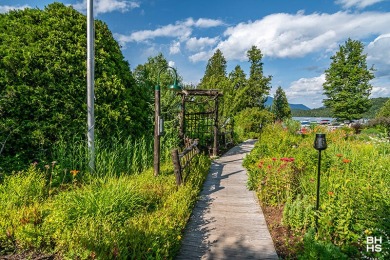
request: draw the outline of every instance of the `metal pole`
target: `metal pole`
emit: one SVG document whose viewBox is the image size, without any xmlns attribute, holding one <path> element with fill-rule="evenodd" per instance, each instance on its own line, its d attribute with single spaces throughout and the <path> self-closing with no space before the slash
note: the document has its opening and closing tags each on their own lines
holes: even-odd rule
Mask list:
<svg viewBox="0 0 390 260">
<path fill-rule="evenodd" d="M 94 132 L 95 123 L 94 112 L 94 28 L 93 5 L 93 0 L 87 0 L 87 106 L 88 116 L 87 120 L 88 128 L 87 135 L 88 141 L 89 163 L 89 167 L 92 173 L 95 169 L 95 155 Z"/>
<path fill-rule="evenodd" d="M 160 88 L 158 84 L 155 89 L 155 118 L 154 139 L 154 176 L 158 176 L 160 169 L 160 145 L 159 120 L 161 115 L 160 96 Z"/>
<path fill-rule="evenodd" d="M 320 174 L 321 156 L 321 150 L 319 150 L 318 163 L 318 169 L 317 182 L 317 186 L 316 203 L 316 210 L 315 221 L 315 225 L 316 233 L 318 230 L 318 214 L 319 208 L 320 190 Z"/>
</svg>

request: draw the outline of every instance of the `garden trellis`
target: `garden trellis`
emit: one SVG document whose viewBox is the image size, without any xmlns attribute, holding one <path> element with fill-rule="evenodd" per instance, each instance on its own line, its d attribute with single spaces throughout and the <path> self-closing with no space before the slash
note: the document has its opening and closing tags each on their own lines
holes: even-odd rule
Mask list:
<svg viewBox="0 0 390 260">
<path fill-rule="evenodd" d="M 186 138 L 199 139 L 199 144 L 209 150 L 213 156 L 217 156 L 218 152 L 218 136 L 219 132 L 218 119 L 218 98 L 224 94 L 217 90 L 186 89 L 179 93 L 181 96 L 181 107 L 182 105 L 180 116 L 180 137 L 183 141 Z"/>
</svg>

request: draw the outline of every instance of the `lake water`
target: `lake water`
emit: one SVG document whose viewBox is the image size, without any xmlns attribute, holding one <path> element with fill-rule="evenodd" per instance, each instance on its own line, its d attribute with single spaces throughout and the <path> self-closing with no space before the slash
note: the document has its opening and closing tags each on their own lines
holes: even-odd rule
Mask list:
<svg viewBox="0 0 390 260">
<path fill-rule="evenodd" d="M 332 121 L 336 119 L 329 117 L 292 117 L 293 120 L 302 121 L 316 122 L 320 122 L 322 120 L 328 120 Z"/>
</svg>

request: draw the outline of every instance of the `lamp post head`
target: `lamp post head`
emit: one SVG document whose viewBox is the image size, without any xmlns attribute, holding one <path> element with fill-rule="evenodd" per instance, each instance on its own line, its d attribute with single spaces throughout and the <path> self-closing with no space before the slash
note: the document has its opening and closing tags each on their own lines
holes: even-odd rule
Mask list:
<svg viewBox="0 0 390 260">
<path fill-rule="evenodd" d="M 173 84 L 169 86 L 169 89 L 175 91 L 180 91 L 183 89 L 180 87 L 181 86 L 177 84 L 177 80 L 175 79 Z"/>
<path fill-rule="evenodd" d="M 321 150 L 325 150 L 327 148 L 327 144 L 325 134 L 316 134 L 315 140 L 314 143 L 314 147 L 315 149 L 320 151 Z"/>
</svg>

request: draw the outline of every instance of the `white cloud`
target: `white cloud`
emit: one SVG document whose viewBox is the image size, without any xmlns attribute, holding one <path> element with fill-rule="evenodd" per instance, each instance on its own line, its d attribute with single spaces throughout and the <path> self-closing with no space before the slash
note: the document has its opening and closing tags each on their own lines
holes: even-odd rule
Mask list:
<svg viewBox="0 0 390 260">
<path fill-rule="evenodd" d="M 107 13 L 115 11 L 126 12 L 132 10 L 132 9 L 140 7 L 140 5 L 138 2 L 123 0 L 95 0 L 94 3 L 94 13 L 95 15 L 103 13 Z M 87 0 L 83 0 L 83 2 L 81 3 L 74 4 L 73 7 L 77 10 L 81 11 L 82 12 L 86 12 L 87 2 Z"/>
<path fill-rule="evenodd" d="M 191 51 L 201 51 L 205 49 L 207 47 L 212 47 L 219 41 L 219 37 L 211 38 L 207 37 L 195 38 L 197 37 L 193 37 L 189 39 L 188 39 L 186 43 L 186 48 Z"/>
<path fill-rule="evenodd" d="M 146 42 L 155 38 L 159 37 L 163 37 L 178 38 L 179 41 L 184 41 L 190 37 L 194 28 L 206 28 L 218 26 L 223 25 L 222 21 L 218 20 L 209 19 L 201 18 L 196 21 L 189 17 L 186 21 L 179 21 L 174 24 L 170 24 L 161 27 L 154 30 L 146 30 L 134 32 L 130 35 L 126 35 L 116 34 L 116 37 L 122 45 L 126 44 L 128 42 Z"/>
<path fill-rule="evenodd" d="M 321 76 L 310 78 L 302 78 L 298 80 L 291 83 L 290 87 L 285 90 L 286 95 L 288 99 L 289 103 L 302 103 L 312 108 L 318 107 L 322 107 L 322 101 L 324 98 L 323 94 L 323 89 L 322 85 L 325 81 L 325 74 L 319 75 Z"/>
<path fill-rule="evenodd" d="M 195 25 L 198 27 L 204 28 L 215 27 L 220 26 L 225 24 L 220 20 L 208 19 L 201 18 L 199 19 L 198 19 Z"/>
<path fill-rule="evenodd" d="M 204 60 L 208 60 L 211 56 L 212 55 L 212 51 L 207 51 L 209 52 L 203 51 L 190 56 L 189 59 L 190 61 L 195 63 L 196 62 Z"/>
<path fill-rule="evenodd" d="M 361 9 L 363 9 L 367 7 L 375 4 L 381 2 L 386 1 L 384 0 L 337 0 L 336 3 L 337 4 L 341 5 L 342 7 L 346 9 L 354 7 Z"/>
<path fill-rule="evenodd" d="M 0 13 L 6 13 L 10 11 L 11 10 L 22 10 L 27 8 L 31 8 L 31 7 L 27 5 L 19 6 L 13 6 L 3 5 L 5 6 L 0 6 Z"/>
<path fill-rule="evenodd" d="M 349 36 L 353 39 L 363 39 L 370 36 L 377 35 L 389 32 L 388 25 L 388 21 L 390 21 L 390 13 L 380 13 L 376 12 L 357 13 L 339 12 L 332 14 L 320 14 L 316 13 L 308 15 L 301 12 L 295 14 L 288 14 L 282 13 L 269 15 L 260 20 L 252 22 L 241 23 L 226 30 L 224 34 L 226 39 L 220 42 L 217 46 L 224 54 L 227 60 L 237 59 L 238 60 L 246 60 L 246 51 L 253 45 L 259 46 L 265 56 L 276 57 L 302 57 L 310 53 L 323 50 L 331 51 L 330 47 L 337 47 L 338 43 L 345 41 Z"/>
<path fill-rule="evenodd" d="M 175 54 L 180 53 L 180 42 L 178 41 L 174 41 L 171 45 L 169 51 L 170 54 Z"/>
<path fill-rule="evenodd" d="M 370 54 L 367 56 L 367 60 L 375 64 L 377 62 L 385 64 L 390 65 L 390 34 L 383 34 L 379 36 L 376 39 L 367 45 L 366 51 Z"/>
</svg>

